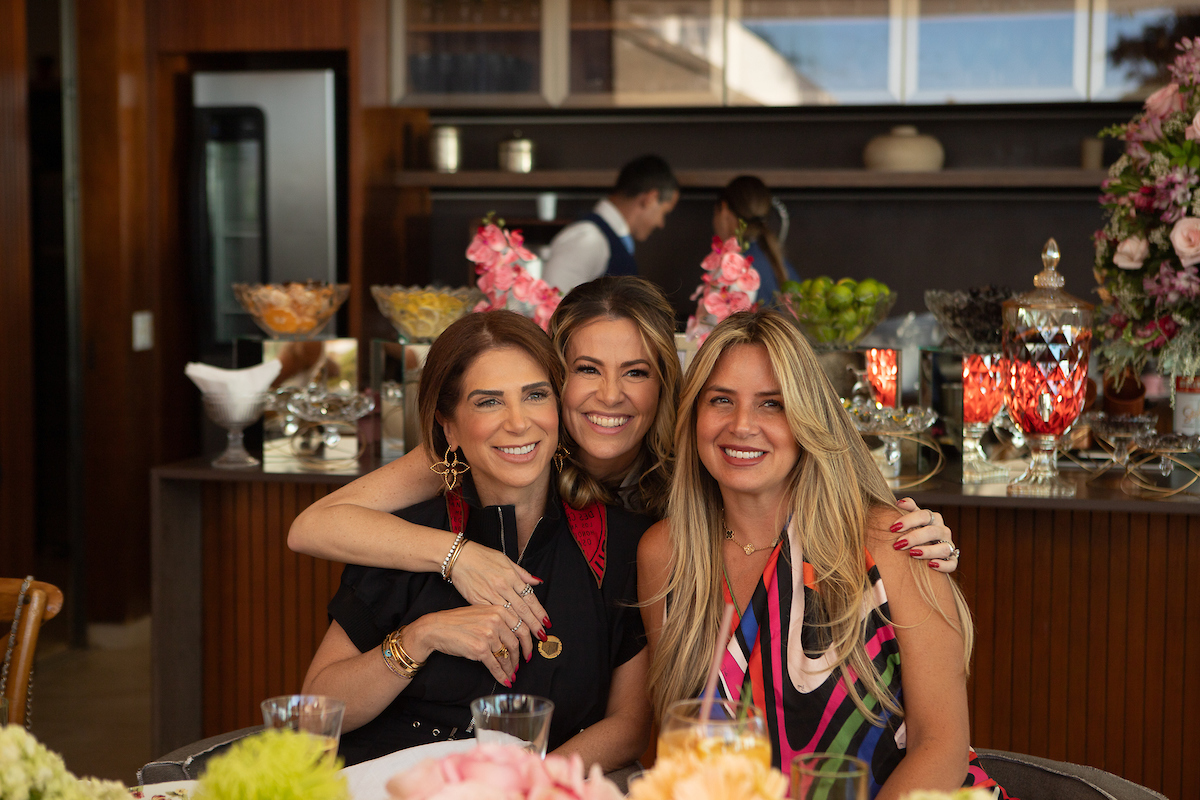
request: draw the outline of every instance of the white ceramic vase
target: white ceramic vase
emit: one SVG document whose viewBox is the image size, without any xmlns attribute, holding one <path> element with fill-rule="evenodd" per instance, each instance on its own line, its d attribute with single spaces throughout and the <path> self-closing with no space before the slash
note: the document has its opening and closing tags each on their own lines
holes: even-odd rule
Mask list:
<svg viewBox="0 0 1200 800">
<path fill-rule="evenodd" d="M 909 124 L 893 127 L 890 133 L 874 137 L 866 145 L 863 155 L 865 167 L 869 170 L 886 171 L 903 171 L 916 172 L 941 170 L 944 160 L 944 150 L 939 141 L 933 136 L 918 133 L 917 128 Z"/>
</svg>

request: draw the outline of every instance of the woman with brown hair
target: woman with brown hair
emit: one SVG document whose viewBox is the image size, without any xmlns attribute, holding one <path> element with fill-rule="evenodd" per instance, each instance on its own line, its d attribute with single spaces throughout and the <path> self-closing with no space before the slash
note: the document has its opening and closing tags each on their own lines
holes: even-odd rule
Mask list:
<svg viewBox="0 0 1200 800">
<path fill-rule="evenodd" d="M 446 494 L 397 512 L 409 522 L 450 532 L 455 541 L 438 569 L 421 573 L 348 565 L 329 608 L 331 623 L 308 671 L 302 691 L 335 697 L 347 703 L 340 751 L 348 763 L 357 763 L 417 744 L 472 736 L 470 701 L 503 688 L 550 698 L 554 703 L 549 747 L 611 770 L 632 762 L 645 748 L 649 730 L 644 635 L 636 607 L 635 544 L 650 520 L 579 496 L 559 448 L 558 400 L 562 387 L 563 367 L 547 336 L 533 322 L 505 310 L 466 315 L 448 328 L 431 347 L 420 382 L 419 405 L 427 452 L 445 481 Z M 469 605 L 457 591 L 458 559 L 468 542 L 501 553 L 543 579 L 536 587 L 527 582 L 517 595 L 556 615 L 553 635 L 538 624 L 536 651 L 531 648 L 530 628 L 509 602 Z"/>
<path fill-rule="evenodd" d="M 784 255 L 780 239 L 786 236 L 788 218 L 786 206 L 774 199 L 765 184 L 757 177 L 745 175 L 733 179 L 721 192 L 713 216 L 713 228 L 716 236 L 725 240 L 737 234 L 739 223 L 745 225 L 743 234 L 748 247 L 746 255 L 754 259 L 752 265 L 757 271 L 761 281 L 757 296 L 759 301 L 766 306 L 774 305 L 775 294 L 785 282 L 799 280 L 796 271 Z M 781 236 L 777 237 L 767 223 L 772 210 L 778 211 L 783 223 Z"/>
</svg>

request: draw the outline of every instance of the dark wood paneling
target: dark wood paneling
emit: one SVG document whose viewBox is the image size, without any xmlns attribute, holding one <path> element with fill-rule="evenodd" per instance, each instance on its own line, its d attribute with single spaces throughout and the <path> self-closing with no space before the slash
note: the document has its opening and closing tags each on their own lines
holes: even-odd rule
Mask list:
<svg viewBox="0 0 1200 800">
<path fill-rule="evenodd" d="M 261 723 L 260 702 L 267 697 L 299 692 L 307 667 L 327 628 L 326 606 L 340 579 L 342 565 L 297 554 L 286 548 L 286 530 L 301 510 L 337 486 L 255 481 L 251 482 L 214 482 L 204 485 L 202 507 L 204 547 L 203 623 L 204 707 L 203 736 Z"/>
<path fill-rule="evenodd" d="M 358 5 L 352 0 L 278 0 L 191 0 L 184 2 L 157 0 L 157 42 L 160 51 L 177 53 L 198 52 L 286 50 L 328 50 L 347 49 L 351 43 L 351 19 Z"/>
<path fill-rule="evenodd" d="M 77 4 L 78 39 L 82 239 L 81 327 L 83 340 L 84 444 L 90 469 L 86 471 L 84 493 L 88 554 L 104 553 L 106 558 L 88 558 L 88 610 L 90 619 L 119 620 L 150 607 L 143 576 L 148 569 L 149 511 L 146 494 L 148 469 L 155 462 L 154 443 L 159 422 L 154 394 L 154 357 L 152 353 L 131 351 L 131 314 L 136 310 L 153 308 L 157 281 L 149 259 L 147 99 L 145 8 L 143 0 L 96 0 Z"/>
<path fill-rule="evenodd" d="M 30 185 L 28 140 L 25 0 L 0 0 L 0 254 L 0 364 L 0 575 L 24 575 L 34 570 L 34 446 L 32 340 L 32 292 L 30 226 Z"/>
<path fill-rule="evenodd" d="M 1200 652 L 1200 633 L 1189 623 L 1200 617 L 1200 518 L 1187 515 L 1065 510 L 1025 511 L 984 507 L 960 514 L 950 507 L 939 509 L 955 529 L 966 559 L 961 580 L 976 612 L 977 641 L 970 687 L 973 745 L 1093 765 L 1173 797 L 1200 797 L 1200 770 L 1196 763 L 1200 695 L 1187 671 Z"/>
</svg>

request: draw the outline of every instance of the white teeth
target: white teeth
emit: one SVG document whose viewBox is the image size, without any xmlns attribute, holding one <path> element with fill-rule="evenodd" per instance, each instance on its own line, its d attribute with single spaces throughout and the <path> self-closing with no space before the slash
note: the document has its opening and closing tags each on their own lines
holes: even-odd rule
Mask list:
<svg viewBox="0 0 1200 800">
<path fill-rule="evenodd" d="M 498 448 L 501 452 L 512 455 L 524 455 L 533 451 L 536 445 L 535 443 L 518 447 L 502 447 Z"/>
<path fill-rule="evenodd" d="M 763 455 L 765 451 L 751 451 L 733 450 L 729 448 L 723 448 L 724 452 L 731 457 L 741 459 L 752 459 L 757 458 Z"/>
<path fill-rule="evenodd" d="M 589 421 L 598 426 L 608 428 L 613 428 L 618 427 L 626 423 L 631 418 L 628 416 L 603 416 L 588 414 L 586 416 Z"/>
</svg>

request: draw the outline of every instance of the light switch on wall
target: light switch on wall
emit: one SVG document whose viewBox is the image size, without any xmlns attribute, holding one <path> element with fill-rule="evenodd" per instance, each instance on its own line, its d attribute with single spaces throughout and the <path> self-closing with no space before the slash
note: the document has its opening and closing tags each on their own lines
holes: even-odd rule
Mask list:
<svg viewBox="0 0 1200 800">
<path fill-rule="evenodd" d="M 150 351 L 154 347 L 153 315 L 152 310 L 135 311 L 132 316 L 132 348 L 134 352 Z"/>
</svg>

